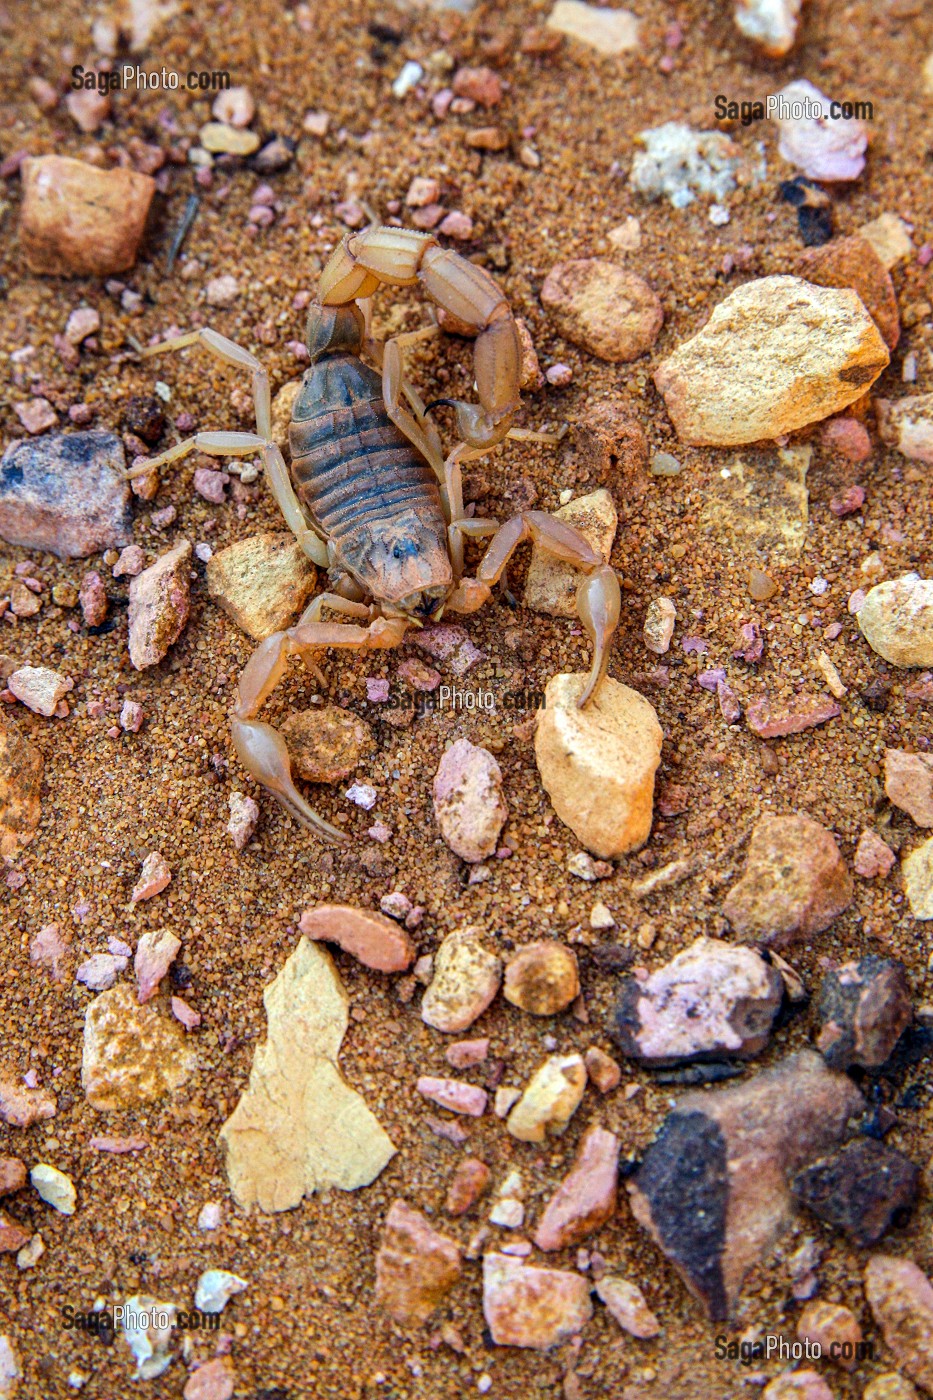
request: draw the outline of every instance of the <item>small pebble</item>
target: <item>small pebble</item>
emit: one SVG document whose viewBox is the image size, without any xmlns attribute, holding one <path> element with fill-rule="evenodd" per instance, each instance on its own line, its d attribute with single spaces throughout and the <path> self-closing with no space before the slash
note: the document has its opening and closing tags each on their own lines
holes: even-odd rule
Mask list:
<svg viewBox="0 0 933 1400">
<path fill-rule="evenodd" d="M 248 127 L 255 114 L 255 103 L 249 90 L 242 86 L 235 86 L 219 93 L 212 105 L 212 114 L 217 122 L 237 128 Z"/>
<path fill-rule="evenodd" d="M 145 858 L 137 881 L 131 895 L 131 904 L 152 898 L 166 888 L 172 878 L 171 871 L 160 852 L 151 852 Z"/>
</svg>

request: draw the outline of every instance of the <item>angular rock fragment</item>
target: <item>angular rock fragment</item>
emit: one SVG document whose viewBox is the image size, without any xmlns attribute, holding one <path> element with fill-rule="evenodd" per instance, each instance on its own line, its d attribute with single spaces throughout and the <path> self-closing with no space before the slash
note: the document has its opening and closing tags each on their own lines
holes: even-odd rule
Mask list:
<svg viewBox="0 0 933 1400">
<path fill-rule="evenodd" d="M 62 1214 L 71 1215 L 75 1213 L 77 1198 L 76 1187 L 69 1176 L 47 1163 L 39 1162 L 30 1170 L 30 1183 L 42 1200 L 51 1205 Z"/>
<path fill-rule="evenodd" d="M 795 1197 L 821 1219 L 846 1233 L 861 1249 L 876 1244 L 894 1223 L 904 1223 L 917 1197 L 921 1179 L 920 1168 L 902 1153 L 872 1138 L 862 1137 L 847 1144 L 837 1152 L 810 1165 L 793 1178 L 792 1189 Z"/>
<path fill-rule="evenodd" d="M 576 619 L 576 590 L 585 575 L 571 565 L 556 558 L 538 545 L 534 545 L 528 567 L 523 602 L 526 608 L 551 615 Z M 553 512 L 554 516 L 579 531 L 595 551 L 608 563 L 617 527 L 618 516 L 612 496 L 608 490 L 601 488 L 586 495 L 575 499 Z"/>
<path fill-rule="evenodd" d="M 736 0 L 734 15 L 736 26 L 744 36 L 752 41 L 766 57 L 781 58 L 793 47 L 796 38 L 802 0 Z"/>
<path fill-rule="evenodd" d="M 49 718 L 55 715 L 59 704 L 74 685 L 73 679 L 47 667 L 26 666 L 13 671 L 6 680 L 11 692 L 21 703 L 34 712 Z"/>
<path fill-rule="evenodd" d="M 27 845 L 34 837 L 41 815 L 41 788 L 44 763 L 41 751 L 26 739 L 14 721 L 0 713 L 0 859 L 14 857 L 19 847 Z"/>
<path fill-rule="evenodd" d="M 822 984 L 820 1006 L 821 1029 L 817 1041 L 818 1047 L 829 1065 L 834 1069 L 845 1070 L 855 1065 L 867 1068 L 878 1068 L 886 1063 L 913 1017 L 912 1001 L 904 967 L 899 961 L 868 955 L 860 960 L 849 962 L 827 973 Z"/>
<path fill-rule="evenodd" d="M 507 1129 L 512 1136 L 526 1142 L 542 1143 L 547 1135 L 558 1136 L 564 1132 L 584 1093 L 587 1076 L 582 1056 L 575 1054 L 552 1055 L 538 1067 L 507 1118 Z"/>
<path fill-rule="evenodd" d="M 385 1220 L 381 1242 L 376 1257 L 376 1302 L 400 1324 L 407 1327 L 418 1326 L 428 1318 L 457 1281 L 461 1272 L 460 1248 L 455 1241 L 433 1229 L 425 1217 L 397 1198 L 390 1207 Z"/>
<path fill-rule="evenodd" d="M 651 349 L 663 323 L 663 311 L 659 298 L 644 279 L 611 261 L 589 258 L 558 264 L 550 271 L 541 288 L 541 304 L 548 310 L 563 337 L 601 359 L 613 363 L 629 363 Z"/>
<path fill-rule="evenodd" d="M 856 873 L 867 880 L 885 876 L 889 873 L 896 861 L 895 853 L 882 839 L 877 833 L 870 829 L 865 829 L 861 834 L 853 862 Z"/>
<path fill-rule="evenodd" d="M 197 1066 L 197 1055 L 186 1043 L 180 1026 L 152 1006 L 140 1006 L 132 989 L 127 984 L 122 984 L 100 994 L 88 1007 L 85 1016 L 82 1067 L 82 1084 L 89 1103 L 100 1111 L 122 1110 L 155 1100 L 178 1088 L 188 1080 Z"/>
<path fill-rule="evenodd" d="M 848 1121 L 863 1105 L 862 1095 L 847 1077 L 828 1070 L 819 1055 L 802 1051 L 737 1086 L 713 1092 L 689 1091 L 668 1115 L 635 1176 L 627 1183 L 634 1215 L 651 1234 L 714 1320 L 725 1319 L 747 1271 L 771 1248 L 793 1217 L 788 1181 L 806 1164 L 835 1147 L 845 1136 Z"/>
<path fill-rule="evenodd" d="M 933 827 L 933 756 L 922 753 L 911 753 L 899 749 L 885 748 L 885 794 L 893 805 L 906 812 L 918 826 L 926 828 Z"/>
<path fill-rule="evenodd" d="M 62 558 L 83 557 L 127 544 L 132 537 L 131 490 L 121 474 L 126 464 L 122 441 L 110 432 L 93 431 L 50 435 L 11 443 L 0 462 L 0 536 L 10 543 L 51 552 Z"/>
<path fill-rule="evenodd" d="M 659 761 L 663 734 L 653 707 L 640 694 L 606 676 L 584 710 L 576 704 L 586 682 L 584 674 L 557 674 L 547 683 L 544 708 L 538 711 L 534 751 L 541 779 L 558 815 L 590 852 L 605 859 L 614 859 L 644 844 L 650 832 L 653 813 L 654 777 Z"/>
<path fill-rule="evenodd" d="M 900 1367 L 927 1393 L 933 1394 L 933 1286 L 927 1276 L 909 1259 L 877 1254 L 870 1259 L 865 1271 L 865 1293 L 876 1324 L 881 1328 L 885 1342 L 894 1354 Z"/>
<path fill-rule="evenodd" d="M 933 466 L 933 393 L 906 396 L 896 400 L 878 399 L 875 405 L 878 417 L 879 430 L 883 441 L 894 447 L 909 459 Z"/>
<path fill-rule="evenodd" d="M 784 985 L 780 974 L 755 949 L 728 944 L 721 940 L 701 937 L 664 967 L 646 978 L 627 977 L 623 983 L 612 1014 L 611 1035 L 625 1055 L 656 1065 L 727 1055 L 748 1058 L 761 1052 L 767 1042 L 783 998 Z"/>
<path fill-rule="evenodd" d="M 181 948 L 181 940 L 168 929 L 146 931 L 141 935 L 135 952 L 134 965 L 138 988 L 138 1000 L 142 1005 L 154 996 L 162 980 Z"/>
<path fill-rule="evenodd" d="M 922 579 L 915 572 L 879 584 L 871 589 L 857 615 L 859 628 L 871 648 L 891 664 L 902 667 L 933 667 L 933 580 Z"/>
<path fill-rule="evenodd" d="M 761 818 L 753 829 L 744 876 L 728 893 L 722 910 L 740 936 L 760 938 L 767 944 L 782 947 L 827 929 L 836 917 L 850 905 L 855 889 L 834 837 L 823 826 L 803 814 Z"/>
<path fill-rule="evenodd" d="M 22 1076 L 7 1065 L 0 1064 L 0 1120 L 14 1127 L 27 1128 L 38 1122 L 55 1116 L 57 1107 L 56 1097 L 45 1089 L 29 1087 L 22 1082 Z"/>
<path fill-rule="evenodd" d="M 421 1002 L 421 1019 L 428 1025 L 445 1032 L 460 1032 L 468 1028 L 492 1002 L 501 983 L 502 967 L 500 959 L 486 949 L 480 941 L 480 933 L 476 928 L 468 927 L 450 933 L 442 942 L 435 955 L 433 976 Z"/>
<path fill-rule="evenodd" d="M 336 1062 L 349 1019 L 349 1000 L 329 953 L 303 935 L 276 978 L 266 987 L 263 996 L 268 1022 L 266 1040 L 255 1050 L 249 1083 L 232 1115 L 224 1123 L 220 1135 L 226 1149 L 226 1167 L 234 1197 L 245 1211 L 256 1205 L 268 1213 L 295 1208 L 304 1196 L 334 1186 L 348 1191 L 373 1182 L 397 1150 L 360 1096 L 345 1083 Z"/>
<path fill-rule="evenodd" d="M 483 1260 L 483 1312 L 494 1342 L 499 1345 L 546 1349 L 565 1341 L 582 1330 L 592 1315 L 588 1281 L 578 1274 L 563 1270 L 544 1269 L 526 1265 L 519 1259 L 501 1253 L 489 1253 Z"/>
<path fill-rule="evenodd" d="M 30 1238 L 30 1232 L 17 1223 L 6 1211 L 0 1209 L 0 1255 L 18 1251 L 26 1245 Z M 0 1389 L 0 1397 L 4 1393 Z"/>
<path fill-rule="evenodd" d="M 534 1235 L 534 1241 L 538 1248 L 545 1251 L 557 1250 L 579 1242 L 608 1222 L 615 1213 L 619 1148 L 619 1137 L 594 1123 L 586 1132 L 581 1140 L 576 1158 L 571 1169 L 545 1207 Z"/>
<path fill-rule="evenodd" d="M 26 159 L 21 168 L 23 195 L 20 218 L 20 241 L 30 272 L 64 276 L 106 277 L 133 267 L 156 185 L 151 177 L 121 166 L 105 169 L 58 154 Z"/>
<path fill-rule="evenodd" d="M 190 608 L 190 562 L 192 547 L 188 541 L 184 541 L 162 556 L 130 582 L 128 619 L 130 659 L 135 668 L 140 670 L 158 664 L 181 634 L 188 619 Z"/>
<path fill-rule="evenodd" d="M 335 943 L 369 968 L 388 973 L 406 970 L 414 959 L 416 950 L 411 937 L 397 922 L 378 913 L 349 906 L 325 904 L 303 912 L 299 921 L 299 930 L 312 939 Z"/>
<path fill-rule="evenodd" d="M 886 367 L 890 355 L 875 325 L 855 291 L 815 287 L 799 278 L 781 275 L 759 279 L 735 289 L 716 307 L 703 329 L 671 354 L 655 371 L 654 379 L 682 441 L 699 445 L 735 445 L 779 436 L 837 413 L 862 395 Z"/>
<path fill-rule="evenodd" d="M 649 1307 L 643 1293 L 638 1286 L 618 1276 L 606 1275 L 596 1283 L 596 1292 L 620 1327 L 635 1337 L 647 1339 L 657 1336 L 661 1329 L 657 1318 Z"/>
<path fill-rule="evenodd" d="M 508 812 L 502 789 L 502 774 L 498 763 L 489 751 L 464 739 L 457 739 L 444 753 L 434 778 L 433 789 L 434 812 L 445 842 L 461 859 L 476 864 L 494 852 Z"/>
<path fill-rule="evenodd" d="M 821 286 L 841 288 L 848 287 L 856 291 L 878 327 L 890 351 L 896 348 L 900 335 L 899 313 L 895 289 L 889 273 L 870 242 L 857 235 L 834 239 L 821 247 L 807 250 L 798 258 L 797 271 L 805 280 Z"/>
<path fill-rule="evenodd" d="M 234 790 L 229 796 L 230 819 L 226 828 L 237 850 L 243 850 L 252 838 L 255 833 L 259 817 L 259 807 L 253 798 Z"/>
<path fill-rule="evenodd" d="M 315 566 L 300 548 L 292 534 L 268 532 L 237 541 L 214 554 L 208 562 L 206 573 L 209 594 L 240 629 L 258 642 L 289 626 L 314 591 L 318 575 Z"/>
<path fill-rule="evenodd" d="M 761 738 L 781 737 L 800 732 L 827 722 L 841 714 L 840 706 L 834 701 L 801 693 L 784 702 L 776 702 L 766 695 L 754 699 L 746 706 L 746 717 L 749 729 Z"/>
</svg>

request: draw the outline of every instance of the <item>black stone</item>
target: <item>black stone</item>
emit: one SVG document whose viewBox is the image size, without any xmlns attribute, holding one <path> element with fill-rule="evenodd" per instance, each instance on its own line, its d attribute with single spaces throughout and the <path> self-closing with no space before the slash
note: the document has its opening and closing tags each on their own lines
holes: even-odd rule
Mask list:
<svg viewBox="0 0 933 1400">
<path fill-rule="evenodd" d="M 744 1073 L 744 1066 L 724 1061 L 713 1061 L 706 1063 L 700 1063 L 677 1069 L 665 1069 L 653 1076 L 653 1082 L 663 1085 L 693 1086 L 719 1082 L 739 1077 Z"/>
<path fill-rule="evenodd" d="M 889 682 L 880 677 L 876 677 L 859 692 L 861 700 L 869 710 L 879 713 L 887 712 L 891 688 Z"/>
<path fill-rule="evenodd" d="M 893 1223 L 904 1223 L 915 1201 L 921 1178 L 920 1168 L 902 1153 L 882 1143 L 863 1137 L 849 1143 L 839 1151 L 810 1165 L 793 1179 L 791 1188 L 796 1198 L 822 1220 L 843 1231 L 859 1246 L 868 1247 L 879 1241 Z"/>
<path fill-rule="evenodd" d="M 845 1070 L 854 1065 L 875 1069 L 885 1065 L 912 1019 L 912 1004 L 904 966 L 899 961 L 870 955 L 856 962 L 848 963 L 827 974 L 822 983 L 819 1008 L 821 1028 L 817 1044 L 827 1063 L 834 1069 Z"/>
<path fill-rule="evenodd" d="M 682 1271 L 706 1305 L 712 1320 L 725 1320 L 729 1309 L 722 1269 L 729 1187 L 726 1140 L 717 1124 L 700 1111 L 674 1112 L 667 1117 L 633 1180 L 650 1207 L 652 1226 L 665 1253 Z"/>
<path fill-rule="evenodd" d="M 791 204 L 797 209 L 798 225 L 802 240 L 806 246 L 821 246 L 832 239 L 834 228 L 834 217 L 832 203 L 827 193 L 815 182 L 802 176 L 781 183 L 778 191 L 782 200 Z"/>
<path fill-rule="evenodd" d="M 123 419 L 125 429 L 135 434 L 150 446 L 156 444 L 164 431 L 165 417 L 158 400 L 147 396 L 133 396 L 128 400 Z"/>
</svg>

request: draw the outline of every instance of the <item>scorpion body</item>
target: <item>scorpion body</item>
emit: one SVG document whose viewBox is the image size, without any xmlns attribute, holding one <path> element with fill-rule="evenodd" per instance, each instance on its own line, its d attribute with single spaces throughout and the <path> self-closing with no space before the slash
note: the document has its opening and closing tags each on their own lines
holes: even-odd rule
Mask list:
<svg viewBox="0 0 933 1400">
<path fill-rule="evenodd" d="M 330 840 L 346 840 L 345 834 L 320 818 L 295 786 L 283 735 L 256 716 L 285 674 L 290 656 L 297 656 L 316 672 L 315 654 L 332 647 L 368 651 L 399 646 L 408 631 L 447 613 L 472 613 L 485 604 L 520 544 L 531 541 L 581 570 L 576 609 L 595 649 L 591 671 L 578 703 L 586 704 L 606 669 L 609 645 L 619 618 L 620 592 L 616 575 L 578 531 L 543 511 L 523 511 L 504 523 L 472 517 L 463 505 L 461 463 L 488 451 L 506 437 L 556 439 L 510 428 L 519 400 L 520 349 L 516 325 L 501 289 L 490 275 L 424 232 L 375 226 L 344 238 L 323 269 L 306 336 L 310 362 L 295 400 L 289 432 L 291 470 L 273 437 L 269 377 L 255 355 L 208 327 L 149 348 L 146 355 L 200 343 L 226 362 L 250 370 L 257 432 L 200 432 L 133 469 L 129 476 L 149 471 L 198 449 L 226 458 L 260 454 L 268 486 L 302 550 L 328 574 L 330 588 L 316 597 L 295 625 L 262 640 L 240 676 L 232 726 L 233 743 L 244 767 L 301 823 Z M 369 297 L 382 285 L 421 286 L 439 306 L 476 329 L 473 360 L 478 403 L 438 400 L 454 409 L 460 441 L 446 456 L 430 412 L 404 374 L 402 347 L 422 331 L 380 343 L 369 334 Z M 465 570 L 464 541 L 492 537 L 472 577 Z M 323 620 L 323 611 L 348 620 Z"/>
</svg>

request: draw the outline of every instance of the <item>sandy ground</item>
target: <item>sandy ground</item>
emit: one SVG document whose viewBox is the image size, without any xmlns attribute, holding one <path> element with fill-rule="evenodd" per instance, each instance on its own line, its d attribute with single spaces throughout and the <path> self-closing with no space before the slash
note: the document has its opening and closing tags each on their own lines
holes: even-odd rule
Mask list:
<svg viewBox="0 0 933 1400">
<path fill-rule="evenodd" d="M 445 202 L 476 221 L 466 253 L 483 256 L 530 327 L 543 365 L 559 360 L 574 367 L 573 386 L 526 397 L 519 421 L 533 427 L 581 419 L 602 400 L 624 398 L 641 416 L 651 448 L 677 452 L 685 469 L 632 499 L 580 466 L 572 431 L 560 452 L 508 444 L 485 462 L 483 510 L 505 516 L 527 477 L 548 509 L 564 489 L 613 488 L 621 519 L 612 561 L 626 581 L 623 618 L 609 670 L 628 683 L 652 665 L 640 634 L 647 602 L 664 591 L 675 599 L 683 628 L 710 639 L 705 658 L 672 650 L 669 688 L 647 691 L 666 733 L 659 779 L 689 788 L 688 811 L 656 822 L 648 849 L 595 888 L 565 874 L 577 841 L 550 812 L 521 716 L 432 714 L 396 729 L 367 704 L 364 675 L 395 677 L 397 656 L 327 661 L 327 697 L 373 722 L 379 748 L 357 776 L 374 784 L 394 840 L 377 848 L 339 788 L 314 793 L 321 810 L 356 833 L 347 853 L 323 849 L 264 798 L 256 841 L 238 855 L 225 832 L 228 791 L 246 786 L 227 738 L 232 683 L 251 645 L 209 600 L 200 563 L 189 627 L 164 664 L 140 674 L 130 668 L 122 603 L 126 581 L 110 581 L 114 630 L 91 637 L 48 599 L 39 617 L 3 627 L 0 649 L 20 662 L 49 663 L 74 676 L 73 713 L 63 722 L 15 712 L 45 758 L 46 788 L 40 832 L 18 862 L 23 888 L 0 887 L 5 935 L 0 994 L 5 1059 L 58 1093 L 58 1117 L 31 1129 L 0 1131 L 0 1151 L 53 1162 L 75 1178 L 80 1208 L 65 1219 L 25 1192 L 12 1201 L 13 1215 L 42 1232 L 48 1251 L 31 1272 L 0 1259 L 0 1314 L 24 1357 L 27 1397 L 63 1397 L 71 1368 L 87 1373 L 87 1400 L 180 1396 L 185 1374 L 177 1361 L 159 1381 L 131 1384 L 128 1352 L 62 1329 L 60 1309 L 145 1291 L 189 1306 L 201 1270 L 229 1266 L 251 1283 L 226 1309 L 240 1397 L 463 1397 L 486 1372 L 498 1397 L 564 1393 L 695 1400 L 748 1395 L 741 1367 L 715 1360 L 713 1330 L 623 1206 L 597 1242 L 613 1269 L 641 1282 L 665 1329 L 658 1343 L 633 1341 L 599 1310 L 576 1348 L 545 1355 L 493 1348 L 482 1324 L 480 1267 L 473 1263 L 438 1315 L 461 1329 L 465 1353 L 429 1345 L 430 1327 L 403 1336 L 373 1308 L 373 1258 L 387 1204 L 400 1195 L 465 1242 L 476 1221 L 446 1222 L 441 1202 L 459 1151 L 430 1132 L 415 1077 L 444 1071 L 443 1046 L 393 982 L 336 955 L 354 1007 L 341 1064 L 401 1149 L 373 1187 L 310 1200 L 288 1215 L 245 1218 L 230 1205 L 216 1131 L 237 1101 L 265 1023 L 260 994 L 294 945 L 300 910 L 324 898 L 370 906 L 395 887 L 426 907 L 420 952 L 462 923 L 478 924 L 501 952 L 548 933 L 575 942 L 597 897 L 613 909 L 624 944 L 649 920 L 656 930 L 652 967 L 723 923 L 721 895 L 743 863 L 737 841 L 763 813 L 803 809 L 836 831 L 847 858 L 883 803 L 879 763 L 885 744 L 916 749 L 930 717 L 904 705 L 911 674 L 888 669 L 860 638 L 845 605 L 866 554 L 880 547 L 888 575 L 930 570 L 929 496 L 919 476 L 879 445 L 867 466 L 865 515 L 842 523 L 830 514 L 819 486 L 829 465 L 815 444 L 807 544 L 766 606 L 748 597 L 749 556 L 698 536 L 697 518 L 722 454 L 680 447 L 648 372 L 738 279 L 785 267 L 801 248 L 794 211 L 774 191 L 790 171 L 777 159 L 773 128 L 734 129 L 745 153 L 764 141 L 768 178 L 732 201 L 730 224 L 713 229 L 701 204 L 683 212 L 641 202 L 626 184 L 636 131 L 673 118 L 711 127 L 715 94 L 758 98 L 795 75 L 876 104 L 867 175 L 836 198 L 841 232 L 890 209 L 914 223 L 917 247 L 933 230 L 930 115 L 919 66 L 933 46 L 933 16 L 919 3 L 808 4 L 801 47 L 783 64 L 760 60 L 736 32 L 725 0 L 634 0 L 644 35 L 639 54 L 604 60 L 571 46 L 549 60 L 521 55 L 517 40 L 549 7 L 532 3 L 480 6 L 469 19 L 349 1 L 296 9 L 265 0 L 247 8 L 189 0 L 143 57 L 167 68 L 225 68 L 257 98 L 256 130 L 301 138 L 293 165 L 270 179 L 284 210 L 273 227 L 251 235 L 245 218 L 258 176 L 241 168 L 214 179 L 172 278 L 164 274 L 166 248 L 194 183 L 191 168 L 176 167 L 129 285 L 145 297 L 142 315 L 127 315 L 97 282 L 30 277 L 15 239 L 19 182 L 7 182 L 0 248 L 3 446 L 22 431 L 9 405 L 41 388 L 61 409 L 84 399 L 96 408 L 95 425 L 123 431 L 126 400 L 162 377 L 173 390 L 169 413 L 192 412 L 200 428 L 251 427 L 243 385 L 204 356 L 140 366 L 118 352 L 169 328 L 209 322 L 264 356 L 276 388 L 301 370 L 285 343 L 301 336 L 303 315 L 290 307 L 344 231 L 332 204 L 353 195 L 383 213 L 416 174 L 438 176 Z M 86 988 L 52 982 L 28 961 L 28 939 L 52 919 L 70 929 L 79 955 L 167 924 L 182 938 L 203 1068 L 179 1094 L 131 1114 L 98 1114 L 86 1104 L 79 1081 Z M 193 139 L 210 106 L 183 93 L 115 96 L 113 125 L 85 138 L 62 111 L 43 117 L 26 91 L 31 73 L 57 83 L 89 52 L 90 7 L 17 3 L 6 7 L 0 72 L 2 151 L 67 152 L 158 137 L 165 107 Z M 605 234 L 632 212 L 642 221 L 642 247 L 628 260 L 660 293 L 666 322 L 651 356 L 622 368 L 601 363 L 555 336 L 537 294 L 555 261 L 606 251 Z M 504 837 L 515 853 L 476 886 L 441 841 L 431 813 L 430 782 L 445 744 L 462 733 L 498 753 L 511 813 Z M 850 690 L 836 722 L 774 743 L 779 771 L 765 772 L 761 742 L 743 727 L 728 729 L 695 670 L 723 663 L 740 698 L 806 681 L 816 691 L 817 618 L 844 626 L 831 651 Z M 597 1114 L 634 1156 L 652 1139 L 673 1093 L 627 1066 L 638 1097 L 589 1097 L 564 1138 L 542 1150 L 515 1143 L 491 1114 L 471 1128 L 470 1148 L 501 1178 L 512 1164 L 524 1170 L 532 1209 L 565 1173 L 585 1123 Z M 462 132 L 480 116 L 434 121 L 426 98 L 393 99 L 389 86 L 406 60 L 442 50 L 457 64 L 498 60 L 509 91 L 491 119 L 515 134 L 532 127 L 541 167 L 466 149 Z M 907 911 L 897 875 L 859 888 L 852 909 L 793 959 L 812 986 L 826 960 L 884 951 L 906 962 L 917 1001 L 931 1001 L 926 933 Z M 494 604 L 466 624 L 485 660 L 467 679 L 473 687 L 543 687 L 551 673 L 585 667 L 585 644 L 568 623 Z M 516 1084 L 540 1061 L 548 1033 L 562 1050 L 602 1043 L 614 978 L 578 943 L 589 1022 L 540 1023 L 498 1001 L 480 1026 Z M 280 522 L 264 495 L 240 521 L 232 505 L 210 506 L 192 492 L 190 462 L 167 479 L 154 506 L 176 505 L 178 521 L 160 533 L 137 502 L 135 537 L 151 557 L 182 537 L 219 546 Z M 750 1279 L 730 1332 L 787 1329 L 793 1309 L 787 1274 L 777 1257 Z M 811 1221 L 781 1246 L 789 1254 L 808 1231 L 826 1243 L 822 1296 L 848 1303 L 872 1331 L 859 1284 L 864 1257 Z M 469 349 L 448 339 L 419 355 L 415 371 L 429 393 L 469 387 Z M 102 311 L 101 348 L 66 370 L 51 342 L 82 299 Z M 876 391 L 898 395 L 904 354 L 917 352 L 920 391 L 931 386 L 931 321 L 911 324 Z M 696 876 L 639 906 L 628 887 L 648 867 L 687 855 L 700 858 Z M 922 1087 L 889 1139 L 922 1164 L 931 1158 L 930 1100 Z M 933 1209 L 926 1193 L 910 1225 L 887 1242 L 931 1271 Z M 128 896 L 146 852 L 158 849 L 174 871 L 166 894 L 131 910 Z M 148 716 L 141 733 L 106 737 L 115 715 L 88 719 L 87 701 L 136 698 Z M 730 656 L 737 626 L 759 620 L 769 646 L 758 676 Z M 894 270 L 901 311 L 931 294 L 929 275 L 913 259 Z M 118 1159 L 87 1149 L 95 1132 L 144 1134 L 146 1152 Z M 205 308 L 203 283 L 229 271 L 243 288 L 230 311 Z M 381 328 L 421 323 L 416 299 L 382 294 Z M 808 1042 L 807 1013 L 778 1030 L 760 1065 Z M 828 1376 L 837 1397 L 857 1397 L 882 1361 Z M 47 586 L 100 564 L 32 556 Z M 296 669 L 271 708 L 282 719 L 313 684 Z M 677 19 L 685 33 L 672 74 L 659 71 L 667 26 Z M 879 675 L 891 681 L 887 712 L 867 709 L 858 692 Z M 199 1232 L 196 1217 L 208 1199 L 229 1203 L 219 1232 Z M 746 273 L 723 276 L 722 257 L 746 243 L 754 250 Z M 307 109 L 332 114 L 324 141 L 300 134 Z M 916 844 L 908 818 L 895 813 L 888 839 Z M 9 351 L 35 346 L 16 383 Z M 820 574 L 831 584 L 819 599 L 807 587 Z M 30 556 L 9 548 L 4 569 Z M 904 1080 L 878 1091 L 893 1102 Z"/>
</svg>

